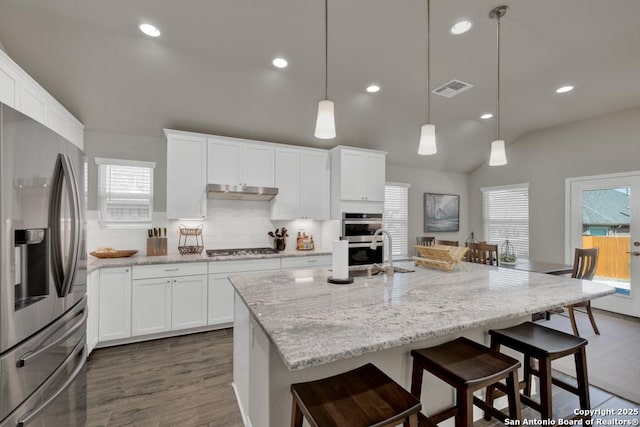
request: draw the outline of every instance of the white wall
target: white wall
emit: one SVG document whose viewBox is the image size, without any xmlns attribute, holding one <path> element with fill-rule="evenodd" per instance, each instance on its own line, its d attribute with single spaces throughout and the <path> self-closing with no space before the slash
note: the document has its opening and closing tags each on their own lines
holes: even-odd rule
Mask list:
<svg viewBox="0 0 640 427">
<path fill-rule="evenodd" d="M 89 182 L 88 197 L 88 210 L 97 210 L 97 168 L 94 158 L 99 157 L 134 160 L 155 162 L 156 166 L 154 170 L 154 211 L 166 211 L 166 139 L 159 137 L 138 136 L 96 131 L 85 131 L 85 153 L 88 159 Z"/>
<path fill-rule="evenodd" d="M 470 233 L 469 218 L 468 175 L 463 173 L 447 172 L 409 167 L 401 165 L 388 164 L 386 168 L 386 181 L 391 182 L 402 182 L 411 184 L 409 191 L 409 225 L 408 229 L 409 247 L 409 254 L 413 253 L 412 247 L 417 236 L 434 236 L 438 239 L 449 240 L 458 240 L 462 246 Z M 460 232 L 425 232 L 423 223 L 424 213 L 424 196 L 426 192 L 435 193 L 455 194 L 460 195 Z"/>
<path fill-rule="evenodd" d="M 484 165 L 469 175 L 470 220 L 471 228 L 481 235 L 482 231 L 482 206 L 481 187 L 529 182 L 530 212 L 530 258 L 543 261 L 564 262 L 565 228 L 565 178 L 640 170 L 640 107 L 613 114 L 529 133 L 507 147 L 508 165 L 499 167 L 489 167 Z"/>
</svg>

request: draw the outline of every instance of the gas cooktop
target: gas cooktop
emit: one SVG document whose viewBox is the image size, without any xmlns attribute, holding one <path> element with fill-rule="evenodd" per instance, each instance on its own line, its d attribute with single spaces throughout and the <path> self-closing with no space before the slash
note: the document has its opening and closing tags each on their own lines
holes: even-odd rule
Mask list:
<svg viewBox="0 0 640 427">
<path fill-rule="evenodd" d="M 222 249 L 206 250 L 207 256 L 211 257 L 222 256 L 238 256 L 255 255 L 276 254 L 279 252 L 273 248 L 265 247 L 263 248 L 251 248 L 229 249 Z"/>
</svg>

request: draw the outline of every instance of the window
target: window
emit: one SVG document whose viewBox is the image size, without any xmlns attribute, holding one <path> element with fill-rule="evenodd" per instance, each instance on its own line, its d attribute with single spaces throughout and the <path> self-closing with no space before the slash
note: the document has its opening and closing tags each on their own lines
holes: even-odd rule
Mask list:
<svg viewBox="0 0 640 427">
<path fill-rule="evenodd" d="M 392 254 L 395 259 L 408 258 L 408 190 L 411 185 L 404 183 L 387 183 L 385 187 L 384 216 L 384 227 L 389 232 L 392 237 Z"/>
<path fill-rule="evenodd" d="M 99 221 L 102 227 L 147 227 L 151 225 L 153 209 L 153 171 L 155 167 L 155 162 L 132 161 L 116 159 L 96 158 L 95 160 L 98 167 L 98 199 Z"/>
<path fill-rule="evenodd" d="M 506 239 L 513 245 L 517 258 L 528 258 L 529 254 L 529 204 L 528 183 L 506 186 L 482 188 L 483 198 L 483 218 L 484 238 L 490 243 L 498 244 L 499 250 Z"/>
</svg>

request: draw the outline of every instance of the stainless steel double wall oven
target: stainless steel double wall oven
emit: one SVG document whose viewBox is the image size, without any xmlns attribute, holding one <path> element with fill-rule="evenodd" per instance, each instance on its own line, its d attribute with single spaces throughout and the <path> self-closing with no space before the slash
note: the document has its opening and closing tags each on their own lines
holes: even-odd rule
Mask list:
<svg viewBox="0 0 640 427">
<path fill-rule="evenodd" d="M 379 229 L 383 227 L 383 214 L 379 213 L 343 213 L 342 222 L 342 235 L 349 243 L 349 266 L 367 265 L 376 263 L 381 264 L 383 261 L 383 240 L 381 235 L 377 237 L 377 246 L 375 250 L 370 248 L 373 238 L 374 233 Z"/>
<path fill-rule="evenodd" d="M 86 250 L 85 246 L 86 160 L 81 150 L 48 128 L 5 105 L 0 104 L 0 374 L 0 426 L 84 426 L 86 418 L 86 382 L 85 378 L 86 344 Z"/>
</svg>

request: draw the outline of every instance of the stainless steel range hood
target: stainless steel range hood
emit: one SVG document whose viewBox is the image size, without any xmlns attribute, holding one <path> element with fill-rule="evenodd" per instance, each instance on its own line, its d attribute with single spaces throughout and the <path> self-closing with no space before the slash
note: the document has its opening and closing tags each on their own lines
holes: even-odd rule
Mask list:
<svg viewBox="0 0 640 427">
<path fill-rule="evenodd" d="M 210 199 L 237 200 L 252 200 L 265 201 L 272 200 L 278 193 L 278 188 L 270 187 L 237 186 L 221 184 L 207 184 L 207 197 Z"/>
</svg>

